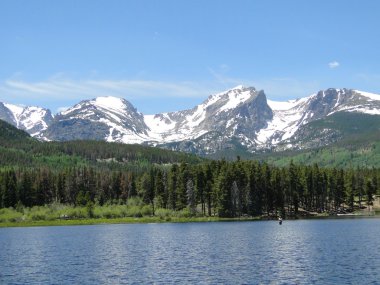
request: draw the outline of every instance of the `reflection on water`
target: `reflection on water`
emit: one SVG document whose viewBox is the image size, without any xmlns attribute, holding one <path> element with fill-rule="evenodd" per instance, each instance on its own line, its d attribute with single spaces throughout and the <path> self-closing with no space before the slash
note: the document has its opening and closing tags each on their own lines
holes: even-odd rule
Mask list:
<svg viewBox="0 0 380 285">
<path fill-rule="evenodd" d="M 286 221 L 280 226 L 274 221 L 262 222 L 206 223 L 172 224 L 110 225 L 62 227 L 12 228 L 0 229 L 0 284 L 176 284 L 180 283 L 195 284 L 378 284 L 380 277 L 380 260 L 377 255 L 380 248 L 380 219 L 361 219 L 359 220 L 320 220 Z"/>
</svg>

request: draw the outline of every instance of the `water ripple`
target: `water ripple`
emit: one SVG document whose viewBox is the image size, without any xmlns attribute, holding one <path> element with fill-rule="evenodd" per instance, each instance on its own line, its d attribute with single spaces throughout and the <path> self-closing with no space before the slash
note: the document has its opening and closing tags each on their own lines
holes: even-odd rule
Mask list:
<svg viewBox="0 0 380 285">
<path fill-rule="evenodd" d="M 0 284 L 7 284 L 252 284 L 377 284 L 380 279 L 380 260 L 377 253 L 380 249 L 380 219 L 362 219 L 360 220 L 332 220 L 286 221 L 281 227 L 275 222 L 206 223 L 126 225 L 112 225 L 30 228 L 0 228 Z"/>
</svg>

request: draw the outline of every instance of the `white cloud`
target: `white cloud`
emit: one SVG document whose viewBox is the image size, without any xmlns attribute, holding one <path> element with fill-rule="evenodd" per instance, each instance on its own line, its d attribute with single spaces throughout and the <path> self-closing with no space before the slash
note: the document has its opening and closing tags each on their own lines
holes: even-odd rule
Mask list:
<svg viewBox="0 0 380 285">
<path fill-rule="evenodd" d="M 0 83 L 0 102 L 37 104 L 46 106 L 46 104 L 55 105 L 53 108 L 59 113 L 68 107 L 61 106 L 70 106 L 82 100 L 91 99 L 100 96 L 114 96 L 124 98 L 128 100 L 133 104 L 137 101 L 143 102 L 144 101 L 149 102 L 149 98 L 159 98 L 164 104 L 165 100 L 171 100 L 171 98 L 195 98 L 194 103 L 190 108 L 204 100 L 211 94 L 217 93 L 239 85 L 250 86 L 254 87 L 259 90 L 264 90 L 269 99 L 276 100 L 285 100 L 303 97 L 311 94 L 320 89 L 320 84 L 316 81 L 302 81 L 297 79 L 291 78 L 248 79 L 231 77 L 226 75 L 227 65 L 221 65 L 216 70 L 209 68 L 209 72 L 214 78 L 208 81 L 198 82 L 188 81 L 176 82 L 145 80 L 85 79 L 80 80 L 68 78 L 61 74 L 42 81 L 34 82 L 23 80 L 20 76 L 11 78 Z"/>
<path fill-rule="evenodd" d="M 336 61 L 331 61 L 333 62 L 328 63 L 328 65 L 330 69 L 334 69 L 340 66 L 340 63 Z"/>
<path fill-rule="evenodd" d="M 10 79 L 0 82 L 0 87 L 1 95 L 16 98 L 23 98 L 23 97 L 53 100 L 54 99 L 87 99 L 99 96 L 115 96 L 129 99 L 147 97 L 197 97 L 202 98 L 218 90 L 214 89 L 210 85 L 191 82 L 172 82 L 141 80 L 110 80 L 104 79 L 96 80 L 92 79 L 76 80 L 56 76 L 44 81 L 34 82 L 29 82 L 18 79 Z"/>
</svg>

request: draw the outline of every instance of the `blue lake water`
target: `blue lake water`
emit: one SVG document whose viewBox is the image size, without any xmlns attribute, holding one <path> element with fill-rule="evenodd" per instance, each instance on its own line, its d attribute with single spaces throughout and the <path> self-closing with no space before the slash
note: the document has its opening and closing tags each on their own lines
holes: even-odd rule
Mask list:
<svg viewBox="0 0 380 285">
<path fill-rule="evenodd" d="M 272 284 L 380 284 L 380 219 L 344 219 L 342 220 L 313 220 L 285 221 L 281 227 L 276 221 L 248 222 L 166 224 L 138 224 L 21 228 L 0 228 L 0 284 Z"/>
</svg>

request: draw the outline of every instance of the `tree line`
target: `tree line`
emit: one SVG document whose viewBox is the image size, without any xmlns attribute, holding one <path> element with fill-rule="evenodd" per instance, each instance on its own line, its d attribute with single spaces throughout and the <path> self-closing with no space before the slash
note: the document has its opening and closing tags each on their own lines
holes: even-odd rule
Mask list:
<svg viewBox="0 0 380 285">
<path fill-rule="evenodd" d="M 275 167 L 265 163 L 254 161 L 243 161 L 239 159 L 233 162 L 221 161 L 208 161 L 192 164 L 184 162 L 171 164 L 166 166 L 155 165 L 143 171 L 132 171 L 128 169 L 102 169 L 86 165 L 82 166 L 59 168 L 44 167 L 32 168 L 8 167 L 0 170 L 0 208 L 24 206 L 29 207 L 54 203 L 59 203 L 83 206 L 89 203 L 106 204 L 126 204 L 131 197 L 138 197 L 146 204 L 152 206 L 152 212 L 158 208 L 174 210 L 182 210 L 186 208 L 194 215 L 229 217 L 272 215 L 296 215 L 302 212 L 338 212 L 344 209 L 348 211 L 372 202 L 374 194 L 379 193 L 380 169 L 351 169 L 321 168 L 317 165 L 309 166 L 302 166 L 291 163 L 286 167 Z"/>
</svg>

